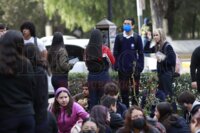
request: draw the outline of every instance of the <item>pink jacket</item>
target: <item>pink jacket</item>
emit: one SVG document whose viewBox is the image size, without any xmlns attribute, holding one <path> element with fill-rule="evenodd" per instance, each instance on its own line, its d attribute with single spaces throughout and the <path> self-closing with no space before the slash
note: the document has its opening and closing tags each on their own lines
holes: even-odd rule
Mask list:
<svg viewBox="0 0 200 133">
<path fill-rule="evenodd" d="M 83 109 L 84 108 L 77 103 L 75 102 L 74 101 L 72 109 L 72 113 L 70 117 L 69 118 L 67 113 L 66 115 L 66 112 L 63 107 L 61 110 L 61 112 L 59 116 L 58 115 L 57 123 L 59 131 L 59 133 L 70 133 L 71 128 L 73 127 L 80 118 L 83 119 L 87 118 L 88 116 L 89 118 L 89 114 Z"/>
</svg>

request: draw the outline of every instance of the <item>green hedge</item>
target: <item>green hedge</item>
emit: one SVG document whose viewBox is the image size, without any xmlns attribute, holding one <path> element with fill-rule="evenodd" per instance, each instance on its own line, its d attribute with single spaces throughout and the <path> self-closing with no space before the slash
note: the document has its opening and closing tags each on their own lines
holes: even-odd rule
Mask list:
<svg viewBox="0 0 200 133">
<path fill-rule="evenodd" d="M 179 77 L 176 77 L 173 84 L 173 89 L 175 96 L 176 96 L 182 92 L 182 91 L 187 90 L 191 90 L 195 95 L 196 93 L 197 92 L 193 89 L 191 89 L 191 81 L 190 76 L 187 72 L 187 74 L 183 74 Z M 155 72 L 151 72 L 147 73 L 142 73 L 141 76 L 141 84 L 140 89 L 143 90 L 147 90 L 153 93 L 156 87 L 157 87 L 157 83 L 158 81 L 157 76 Z M 87 74 L 85 73 L 70 73 L 69 76 L 69 87 L 72 92 L 72 94 L 76 94 L 76 93 L 81 91 L 80 88 L 81 83 L 87 81 Z M 111 79 L 114 81 L 117 81 L 117 72 L 111 71 L 113 72 L 110 72 Z"/>
<path fill-rule="evenodd" d="M 146 98 L 146 103 L 144 108 L 147 114 L 149 111 L 152 106 L 152 105 L 156 105 L 159 101 L 155 96 L 156 88 L 157 90 L 158 81 L 157 74 L 154 72 L 150 72 L 148 73 L 143 73 L 141 74 L 140 89 L 140 93 L 138 99 L 139 102 L 141 102 L 142 97 L 144 94 L 145 92 Z M 196 90 L 191 88 L 191 81 L 190 76 L 187 72 L 187 74 L 183 74 L 179 77 L 177 77 L 174 79 L 173 86 L 173 90 L 174 94 L 173 99 L 168 99 L 169 102 L 176 102 L 176 99 L 178 95 L 182 92 L 186 90 L 191 90 L 189 91 L 196 95 L 197 95 Z M 72 95 L 79 93 L 81 91 L 80 87 L 82 83 L 87 81 L 87 74 L 85 73 L 70 73 L 69 76 L 69 87 L 71 91 Z M 118 77 L 117 76 L 117 72 L 111 71 L 113 72 L 110 72 L 111 79 L 114 81 L 117 81 Z"/>
</svg>

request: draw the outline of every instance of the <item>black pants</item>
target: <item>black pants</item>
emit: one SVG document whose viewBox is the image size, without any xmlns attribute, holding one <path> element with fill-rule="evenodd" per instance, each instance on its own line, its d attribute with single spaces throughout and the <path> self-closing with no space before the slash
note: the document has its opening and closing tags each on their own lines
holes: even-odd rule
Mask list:
<svg viewBox="0 0 200 133">
<path fill-rule="evenodd" d="M 168 71 L 169 72 L 163 72 L 165 73 L 158 74 L 159 81 L 159 85 L 158 89 L 162 90 L 164 92 L 166 96 L 168 96 L 172 97 L 173 94 L 172 89 L 173 76 L 172 72 Z"/>
<path fill-rule="evenodd" d="M 51 81 L 52 83 L 53 88 L 54 86 L 54 91 L 56 91 L 59 87 L 63 87 L 68 88 L 68 74 L 53 74 L 52 77 Z"/>
<path fill-rule="evenodd" d="M 9 117 L 5 119 L 0 119 L 0 133 L 35 133 L 35 120 L 33 115 L 25 115 L 27 116 Z"/>
<path fill-rule="evenodd" d="M 122 101 L 128 108 L 129 106 L 129 96 L 133 96 L 132 97 L 132 104 L 137 104 L 135 100 L 136 98 L 137 97 L 133 97 L 134 96 L 133 92 L 135 91 L 136 96 L 139 94 L 139 88 L 140 78 L 140 74 L 138 75 L 134 75 L 134 84 L 135 84 L 134 86 L 135 90 L 131 91 L 130 87 L 131 88 L 133 88 L 132 86 L 133 82 L 132 73 L 124 73 L 119 71 L 118 74 L 119 80 L 119 84 L 120 90 Z"/>
</svg>

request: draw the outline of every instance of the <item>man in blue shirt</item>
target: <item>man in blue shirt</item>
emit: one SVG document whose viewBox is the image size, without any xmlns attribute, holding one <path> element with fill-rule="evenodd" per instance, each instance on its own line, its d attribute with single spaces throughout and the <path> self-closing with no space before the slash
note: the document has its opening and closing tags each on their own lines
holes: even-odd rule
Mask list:
<svg viewBox="0 0 200 133">
<path fill-rule="evenodd" d="M 124 20 L 123 27 L 123 33 L 116 36 L 114 47 L 114 54 L 116 61 L 114 67 L 114 69 L 118 71 L 119 83 L 122 100 L 123 103 L 128 107 L 129 107 L 129 96 L 130 92 L 129 90 L 130 86 L 132 86 L 134 91 L 134 96 L 136 96 L 139 92 L 139 86 L 140 74 L 142 71 L 144 67 L 144 61 L 143 46 L 141 38 L 138 34 L 133 32 L 134 26 L 134 19 L 132 18 L 128 18 Z M 132 101 L 132 105 L 137 103 L 136 97 L 133 97 Z"/>
</svg>

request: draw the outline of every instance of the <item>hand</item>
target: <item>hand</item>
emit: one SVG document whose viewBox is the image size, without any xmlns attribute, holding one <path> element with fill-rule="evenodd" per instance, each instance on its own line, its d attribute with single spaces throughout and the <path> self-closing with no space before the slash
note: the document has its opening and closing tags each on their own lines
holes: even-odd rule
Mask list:
<svg viewBox="0 0 200 133">
<path fill-rule="evenodd" d="M 192 88 L 197 89 L 197 82 L 195 81 L 196 82 L 192 82 L 191 85 Z"/>
<path fill-rule="evenodd" d="M 161 62 L 161 58 L 158 56 L 156 56 L 157 61 L 160 62 Z"/>
<path fill-rule="evenodd" d="M 147 37 L 149 41 L 153 38 L 152 37 L 151 31 L 148 31 L 147 33 Z"/>
</svg>

